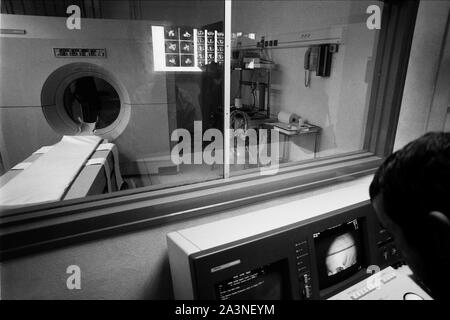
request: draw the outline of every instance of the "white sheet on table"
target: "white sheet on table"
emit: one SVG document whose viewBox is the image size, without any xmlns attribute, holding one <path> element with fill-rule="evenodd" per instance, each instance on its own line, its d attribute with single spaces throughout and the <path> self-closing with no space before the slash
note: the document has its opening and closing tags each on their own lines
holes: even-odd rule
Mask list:
<svg viewBox="0 0 450 320">
<path fill-rule="evenodd" d="M 111 143 L 103 143 L 98 146 L 97 151 L 112 151 L 113 155 L 114 167 L 114 172 L 116 180 L 117 189 L 119 192 L 121 188 L 123 183 L 123 180 L 120 172 L 119 161 L 118 149 L 115 144 Z"/>
<path fill-rule="evenodd" d="M 111 193 L 112 191 L 111 176 L 110 178 L 111 173 L 111 170 L 108 163 L 107 158 L 108 157 L 103 158 L 94 158 L 87 161 L 86 166 L 97 165 L 99 165 L 104 166 L 106 178 L 107 181 L 108 193 Z"/>
<path fill-rule="evenodd" d="M 22 162 L 16 165 L 12 168 L 10 169 L 13 170 L 23 170 L 29 167 L 32 163 L 33 162 Z"/>
<path fill-rule="evenodd" d="M 56 144 L 25 169 L 3 186 L 0 190 L 0 205 L 22 205 L 60 200 L 64 195 L 74 179 L 75 179 L 86 162 L 98 146 L 102 139 L 96 136 L 64 136 L 61 141 Z"/>
<path fill-rule="evenodd" d="M 44 154 L 48 152 L 52 147 L 53 149 L 53 146 L 44 146 L 34 152 L 32 153 L 35 154 Z"/>
</svg>

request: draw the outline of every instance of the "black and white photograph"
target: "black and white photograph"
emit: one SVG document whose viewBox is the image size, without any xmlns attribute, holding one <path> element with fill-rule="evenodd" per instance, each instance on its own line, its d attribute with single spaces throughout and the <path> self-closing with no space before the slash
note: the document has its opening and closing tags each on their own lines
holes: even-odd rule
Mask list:
<svg viewBox="0 0 450 320">
<path fill-rule="evenodd" d="M 317 303 L 314 314 L 339 300 L 356 308 L 368 300 L 394 300 L 405 308 L 409 300 L 450 300 L 450 12 L 450 0 L 0 0 L 0 304 L 13 300 L 126 300 L 167 301 L 153 304 L 162 314 L 157 319 L 225 318 L 232 316 L 251 319 L 280 318 Z"/>
</svg>

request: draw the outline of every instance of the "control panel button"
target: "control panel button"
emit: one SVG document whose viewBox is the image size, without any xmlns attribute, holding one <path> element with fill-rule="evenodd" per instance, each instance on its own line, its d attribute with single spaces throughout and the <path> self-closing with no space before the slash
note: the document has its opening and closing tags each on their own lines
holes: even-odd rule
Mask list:
<svg viewBox="0 0 450 320">
<path fill-rule="evenodd" d="M 308 267 L 309 265 L 309 255 L 308 255 L 301 257 L 297 257 L 296 262 L 297 268 Z"/>
<path fill-rule="evenodd" d="M 385 275 L 384 274 L 381 280 L 383 284 L 385 284 L 389 282 L 390 281 L 391 281 L 396 278 L 396 275 L 393 273 L 389 273 Z"/>
<path fill-rule="evenodd" d="M 388 252 L 384 247 L 384 250 L 382 252 L 383 257 L 386 262 L 388 259 Z"/>
<path fill-rule="evenodd" d="M 300 279 L 301 285 L 300 284 L 301 289 L 301 293 L 304 298 L 308 299 L 312 297 L 312 290 L 310 274 L 307 272 L 308 273 L 303 274 Z"/>
<path fill-rule="evenodd" d="M 297 268 L 298 272 L 299 273 L 303 273 L 308 271 L 306 267 L 299 267 L 301 268 Z M 302 275 L 300 275 L 299 278 L 302 278 Z"/>
<path fill-rule="evenodd" d="M 308 254 L 308 245 L 307 241 L 301 241 L 303 242 L 299 242 L 295 243 L 295 250 L 296 256 L 301 256 L 307 254 Z"/>
<path fill-rule="evenodd" d="M 353 300 L 357 300 L 363 297 L 373 291 L 376 290 L 376 287 L 370 288 L 366 286 L 354 292 L 350 297 Z"/>
</svg>

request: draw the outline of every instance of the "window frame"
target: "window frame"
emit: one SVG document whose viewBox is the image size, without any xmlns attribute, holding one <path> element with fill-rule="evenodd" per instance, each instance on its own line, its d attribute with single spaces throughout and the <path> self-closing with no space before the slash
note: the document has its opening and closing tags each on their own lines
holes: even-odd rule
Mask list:
<svg viewBox="0 0 450 320">
<path fill-rule="evenodd" d="M 23 255 L 61 246 L 156 226 L 167 223 L 222 211 L 331 184 L 373 173 L 387 155 L 392 152 L 400 109 L 419 1 L 407 1 L 387 0 L 384 4 L 379 42 L 374 70 L 375 74 L 371 92 L 367 124 L 363 151 L 282 166 L 278 174 L 270 176 L 262 176 L 255 172 L 249 172 L 220 179 L 155 190 L 155 187 L 147 187 L 105 195 L 92 196 L 84 198 L 31 206 L 9 210 L 0 216 L 0 260 L 5 260 Z M 230 48 L 229 39 L 226 50 L 225 71 L 229 67 Z M 224 1 L 226 15 L 231 12 L 231 1 Z M 230 75 L 225 72 L 225 86 Z M 225 105 L 230 98 L 225 94 Z M 231 28 L 230 24 L 225 23 L 225 28 Z M 225 33 L 229 38 L 230 32 Z M 225 147 L 227 141 L 225 133 Z"/>
</svg>

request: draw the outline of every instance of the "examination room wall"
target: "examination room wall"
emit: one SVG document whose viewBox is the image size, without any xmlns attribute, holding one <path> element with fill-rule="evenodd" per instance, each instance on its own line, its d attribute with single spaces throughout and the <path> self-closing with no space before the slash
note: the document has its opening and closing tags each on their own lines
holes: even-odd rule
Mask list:
<svg viewBox="0 0 450 320">
<path fill-rule="evenodd" d="M 257 205 L 203 217 L 186 220 L 136 232 L 79 244 L 6 261 L 1 263 L 1 282 L 2 288 L 1 299 L 75 299 L 79 298 L 90 299 L 163 299 L 172 298 L 172 291 L 166 244 L 166 234 L 172 231 L 232 216 L 243 214 L 250 211 L 270 207 L 266 202 Z M 412 60 L 409 69 L 426 72 L 431 64 L 438 63 L 438 57 L 426 55 L 428 48 L 417 44 L 425 39 L 417 36 L 423 33 L 440 41 L 439 50 L 443 45 L 443 38 L 449 11 L 448 3 L 441 1 L 422 1 L 419 8 L 418 18 L 411 55 L 421 56 L 426 58 Z M 68 290 L 66 286 L 66 267 L 75 263 L 81 267 L 82 290 Z M 429 111 L 430 106 L 411 100 L 412 91 L 409 83 L 412 73 L 408 70 L 404 100 L 409 99 L 408 109 L 419 113 Z M 404 130 L 402 124 L 397 132 L 396 144 L 402 139 L 414 138 L 409 130 Z M 418 94 L 426 94 L 426 88 L 425 84 L 416 88 Z M 293 197 L 273 201 L 271 205 L 292 200 Z M 447 14 L 434 15 L 441 11 Z M 402 113 L 406 106 L 402 103 Z M 434 77 L 438 71 L 434 68 Z M 297 195 L 296 198 L 307 195 Z M 440 95 L 436 98 L 445 97 Z"/>
<path fill-rule="evenodd" d="M 363 1 L 238 1 L 233 4 L 232 32 L 255 33 L 258 41 L 264 35 L 266 40 L 275 40 L 281 35 L 292 41 L 297 39 L 299 34 L 312 31 L 343 28 L 343 34 L 338 52 L 333 55 L 331 76 L 326 78 L 316 76 L 312 72 L 310 88 L 304 86 L 304 58 L 307 48 L 307 42 L 296 48 L 276 48 L 267 50 L 276 67 L 272 73 L 271 112 L 275 115 L 281 110 L 295 113 L 312 123 L 323 128 L 320 136 L 318 157 L 353 151 L 362 150 L 367 114 L 370 83 L 372 78 L 371 60 L 375 55 L 377 32 L 366 27 L 366 14 L 367 4 Z M 312 157 L 314 136 L 291 137 L 291 161 L 302 160 Z"/>
<path fill-rule="evenodd" d="M 408 76 L 406 80 L 400 115 L 398 124 L 394 149 L 398 149 L 414 139 L 429 131 L 438 131 L 443 130 L 450 131 L 450 1 L 426 1 L 421 4 L 422 19 L 417 20 L 408 68 Z"/>
</svg>

